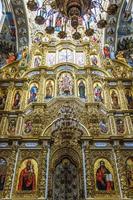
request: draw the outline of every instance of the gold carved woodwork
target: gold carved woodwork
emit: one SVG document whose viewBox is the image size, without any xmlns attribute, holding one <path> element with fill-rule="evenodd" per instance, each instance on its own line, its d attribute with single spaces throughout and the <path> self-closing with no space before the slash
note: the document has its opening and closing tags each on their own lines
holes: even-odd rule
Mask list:
<svg viewBox="0 0 133 200">
<path fill-rule="evenodd" d="M 9 197 L 11 182 L 11 176 L 10 178 L 11 173 L 10 175 L 12 169 L 11 168 L 11 164 L 10 166 L 11 162 L 10 160 L 11 154 L 11 150 L 7 149 L 9 150 L 0 150 L 0 157 L 6 160 L 7 164 L 7 167 L 6 176 L 4 189 L 1 193 L 0 191 L 0 198 L 2 198 L 4 196 Z"/>
<path fill-rule="evenodd" d="M 83 67 L 70 63 L 70 70 L 63 70 L 59 68 L 65 64 L 58 64 L 51 67 L 45 66 L 47 53 L 50 49 L 59 51 L 61 47 L 70 46 L 74 49 L 80 48 L 73 43 L 69 43 L 65 42 L 61 44 L 54 42 L 54 44 L 47 44 L 44 43 L 40 45 L 35 44 L 31 50 L 31 59 L 28 64 L 25 58 L 1 69 L 0 70 L 1 84 L 7 84 L 6 89 L 8 90 L 6 104 L 2 117 L 1 126 L 1 137 L 12 138 L 12 140 L 19 140 L 20 144 L 24 139 L 27 141 L 31 140 L 35 141 L 41 138 L 45 139 L 50 138 L 51 140 L 51 146 L 50 163 L 48 188 L 49 190 L 49 198 L 52 194 L 52 177 L 55 167 L 62 157 L 69 157 L 78 167 L 80 178 L 80 188 L 82 191 L 83 185 L 82 153 L 81 146 L 81 138 L 84 138 L 88 141 L 93 140 L 100 141 L 103 136 L 100 131 L 99 124 L 102 119 L 108 120 L 108 131 L 105 135 L 106 141 L 110 141 L 111 136 L 117 137 L 117 132 L 115 120 L 116 109 L 112 109 L 111 103 L 110 88 L 118 89 L 118 91 L 121 107 L 120 111 L 124 116 L 126 133 L 121 138 L 126 141 L 126 139 L 132 139 L 133 129 L 133 125 L 130 117 L 132 110 L 128 110 L 127 102 L 125 96 L 125 87 L 124 83 L 132 82 L 132 71 L 127 64 L 119 60 L 101 59 L 103 66 L 99 67 L 94 67 L 90 65 L 90 56 L 93 52 L 93 45 L 98 52 L 98 47 L 95 45 L 86 44 L 80 47 L 85 52 L 86 62 L 86 66 Z M 46 182 L 46 167 L 47 147 L 42 147 L 40 144 L 39 148 L 29 150 L 23 146 L 19 148 L 14 143 L 12 148 L 0 151 L 1 157 L 7 159 L 8 167 L 4 191 L 0 193 L 0 198 L 10 198 L 13 178 L 13 174 L 15 174 L 15 179 L 13 187 L 13 200 L 20 199 L 23 197 L 30 199 L 44 198 Z M 115 199 L 120 196 L 120 190 L 118 184 L 118 178 L 117 169 L 120 177 L 120 185 L 122 192 L 123 198 L 131 198 L 131 191 L 128 190 L 125 163 L 128 157 L 132 156 L 132 150 L 121 149 L 117 147 L 113 147 L 116 155 L 116 161 L 114 158 L 113 149 L 100 149 L 92 148 L 91 144 L 86 144 L 85 150 L 87 197 L 90 198 L 101 197 L 101 199 L 105 198 L 107 200 L 111 197 Z M 22 162 L 27 158 L 31 158 L 37 161 L 39 169 L 38 184 L 36 193 L 27 194 L 16 192 L 19 169 Z M 111 193 L 103 193 L 96 191 L 94 176 L 94 162 L 101 157 L 108 160 L 113 168 L 115 187 L 115 191 Z M 66 73 L 72 73 L 74 85 L 74 95 L 72 96 L 63 97 L 57 96 L 58 92 L 57 86 L 58 84 L 58 74 L 67 72 Z M 37 102 L 33 103 L 27 104 L 27 100 L 30 88 L 30 84 L 35 82 L 39 86 Z M 95 103 L 93 86 L 95 82 L 101 83 L 104 97 L 104 103 Z M 13 111 L 12 106 L 14 91 L 19 88 L 22 92 L 22 95 L 20 111 Z M 7 134 L 8 116 L 15 114 L 17 115 L 16 135 Z M 54 80 L 54 97 L 50 101 L 44 100 L 47 80 Z M 87 98 L 83 101 L 78 96 L 78 87 L 77 83 L 79 79 L 83 79 L 86 84 L 86 94 Z M 35 55 L 42 55 L 42 65 L 35 69 L 32 65 L 33 61 Z M 65 120 L 59 112 L 66 104 L 72 110 Z M 29 120 L 32 125 L 32 129 L 30 133 L 24 132 L 25 123 Z M 53 128 L 58 121 L 59 125 L 53 132 Z M 116 84 L 110 85 L 114 80 Z M 132 90 L 132 83 L 130 84 L 130 90 Z M 15 158 L 18 152 L 18 160 Z M 16 84 L 21 84 L 21 86 L 16 86 Z M 102 72 L 104 76 L 99 75 Z M 66 127 L 66 122 L 68 123 L 68 127 Z M 118 169 L 115 168 L 117 163 Z M 14 171 L 15 167 L 16 163 L 16 171 Z M 92 72 L 99 72 L 99 74 L 95 73 Z M 72 121 L 72 128 L 70 125 Z M 35 74 L 36 70 L 38 74 Z M 63 119 L 63 123 L 60 121 Z"/>
<path fill-rule="evenodd" d="M 5 184 L 4 188 L 3 197 L 6 198 L 10 198 L 11 192 L 12 183 L 13 179 L 14 169 L 16 160 L 16 156 L 18 148 L 16 144 L 13 144 L 12 148 L 6 152 L 6 155 L 8 159 L 7 162 L 8 162 L 7 171 Z"/>
<path fill-rule="evenodd" d="M 133 155 L 133 151 L 131 150 L 126 150 L 120 149 L 120 147 L 119 146 L 115 146 L 114 148 L 116 155 L 117 162 L 118 166 L 118 170 L 120 179 L 121 186 L 123 198 L 128 198 L 133 197 L 132 190 L 131 192 L 128 188 L 127 178 L 126 169 L 126 163 L 127 159 L 131 157 Z"/>
</svg>

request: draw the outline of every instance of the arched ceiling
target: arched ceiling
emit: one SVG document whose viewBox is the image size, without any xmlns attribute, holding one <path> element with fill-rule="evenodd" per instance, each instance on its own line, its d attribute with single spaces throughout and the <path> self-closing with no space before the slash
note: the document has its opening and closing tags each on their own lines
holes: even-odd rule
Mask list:
<svg viewBox="0 0 133 200">
<path fill-rule="evenodd" d="M 26 5 L 28 0 L 10 0 L 11 5 L 13 12 L 15 20 L 17 36 L 17 49 L 20 50 L 24 48 L 25 46 L 29 46 L 31 45 L 34 34 L 38 31 L 44 33 L 45 33 L 45 28 L 46 27 L 37 25 L 34 20 L 36 13 L 28 10 Z M 119 8 L 115 16 L 106 15 L 103 17 L 106 17 L 108 23 L 106 28 L 103 30 L 95 29 L 95 37 L 99 37 L 100 45 L 102 49 L 106 44 L 110 47 L 111 51 L 116 52 L 117 50 L 117 45 L 118 41 L 120 38 L 118 33 L 119 27 L 120 25 L 121 27 L 121 21 L 123 10 L 124 5 L 125 7 L 125 2 L 129 3 L 129 2 L 133 0 L 116 0 L 115 3 L 117 3 Z M 103 0 L 104 4 L 106 9 L 110 1 L 108 0 L 107 1 Z M 71 35 L 71 29 L 70 31 L 68 26 L 68 33 L 70 32 Z M 85 27 L 81 27 L 81 31 Z M 90 38 L 86 38 L 87 41 Z M 133 26 L 133 23 L 130 25 Z M 72 39 L 71 37 L 68 39 Z M 41 1 L 43 0 L 38 0 Z"/>
<path fill-rule="evenodd" d="M 28 20 L 27 16 L 26 9 L 25 1 L 23 0 L 11 0 L 11 4 L 13 9 L 14 17 L 16 22 L 17 34 L 17 38 L 18 50 L 21 50 L 23 47 L 28 46 L 29 46 L 29 35 Z"/>
<path fill-rule="evenodd" d="M 116 14 L 116 15 L 110 17 L 108 14 L 107 18 L 108 24 L 105 30 L 105 35 L 104 42 L 105 46 L 107 43 L 112 49 L 114 51 L 121 50 L 118 47 L 118 43 L 121 38 L 128 37 L 130 36 L 133 37 L 133 1 L 131 0 L 116 0 L 119 1 L 119 8 L 117 13 Z M 126 20 L 126 13 L 129 13 L 129 15 Z M 122 34 L 121 29 L 123 29 L 123 32 Z M 127 29 L 131 29 L 128 31 L 126 31 Z M 131 10 L 131 14 L 130 12 Z M 125 20 L 124 18 L 125 16 Z M 125 29 L 126 29 L 125 31 L 124 30 Z"/>
</svg>

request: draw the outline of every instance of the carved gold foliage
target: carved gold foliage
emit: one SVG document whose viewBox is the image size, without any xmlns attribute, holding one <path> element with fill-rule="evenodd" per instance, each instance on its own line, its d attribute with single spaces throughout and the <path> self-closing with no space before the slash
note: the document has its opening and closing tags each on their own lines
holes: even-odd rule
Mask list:
<svg viewBox="0 0 133 200">
<path fill-rule="evenodd" d="M 43 130 L 46 125 L 45 118 L 45 114 L 43 110 L 43 108 L 40 108 L 36 109 L 30 114 L 26 116 L 25 115 L 24 123 L 28 122 L 26 121 L 31 121 L 32 128 L 32 132 L 31 130 L 30 134 L 38 136 L 41 135 L 41 134 Z"/>
<path fill-rule="evenodd" d="M 3 193 L 3 197 L 8 198 L 9 198 L 12 184 L 12 180 L 13 176 L 15 163 L 16 159 L 17 148 L 15 144 L 14 146 L 13 144 L 12 149 L 8 150 L 6 153 L 7 157 L 8 155 L 8 159 L 7 163 L 8 163 L 7 167 L 7 171 L 5 185 Z"/>
<path fill-rule="evenodd" d="M 128 188 L 127 178 L 126 169 L 126 163 L 127 159 L 131 157 L 133 154 L 133 150 L 124 150 L 123 148 L 123 150 L 118 147 L 117 145 L 115 148 L 115 150 L 117 157 L 118 169 L 120 178 L 122 193 L 123 193 L 123 197 L 125 198 L 129 197 L 128 198 L 132 197 L 132 193 L 131 192 Z"/>
<path fill-rule="evenodd" d="M 131 70 L 126 63 L 124 63 L 117 61 L 113 61 L 113 62 L 111 61 L 110 63 L 106 63 L 106 60 L 104 64 L 106 69 L 111 69 L 108 71 L 110 71 L 112 76 L 116 78 L 131 78 Z"/>
</svg>

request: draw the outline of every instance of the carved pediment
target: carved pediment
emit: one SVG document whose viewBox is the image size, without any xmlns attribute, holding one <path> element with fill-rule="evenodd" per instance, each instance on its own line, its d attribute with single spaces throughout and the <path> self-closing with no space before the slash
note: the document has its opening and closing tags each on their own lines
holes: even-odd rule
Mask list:
<svg viewBox="0 0 133 200">
<path fill-rule="evenodd" d="M 100 131 L 99 130 L 99 123 L 101 118 L 103 118 L 103 117 L 100 110 L 99 109 L 98 104 L 87 104 L 89 105 L 81 104 L 76 100 L 69 101 L 69 100 L 65 102 L 64 101 L 60 99 L 60 100 L 52 102 L 44 108 L 44 106 L 42 105 L 36 107 L 35 106 L 33 111 L 26 115 L 24 119 L 24 134 L 34 135 L 37 136 L 41 135 L 50 136 L 54 137 L 58 135 L 57 133 L 60 132 L 60 137 L 64 140 L 65 138 L 65 140 L 69 138 L 70 140 L 76 136 L 73 133 L 77 133 L 77 139 L 78 141 L 78 137 L 81 137 L 82 134 L 86 135 L 86 136 L 90 134 L 93 135 L 98 135 Z"/>
</svg>

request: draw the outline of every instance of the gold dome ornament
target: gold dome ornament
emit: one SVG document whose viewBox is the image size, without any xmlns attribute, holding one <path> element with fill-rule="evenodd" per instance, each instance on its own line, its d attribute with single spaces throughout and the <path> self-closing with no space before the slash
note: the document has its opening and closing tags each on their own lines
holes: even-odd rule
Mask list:
<svg viewBox="0 0 133 200">
<path fill-rule="evenodd" d="M 36 11 L 37 10 L 39 6 L 37 1 L 35 0 L 29 0 L 27 3 L 27 8 L 32 11 Z"/>
</svg>

